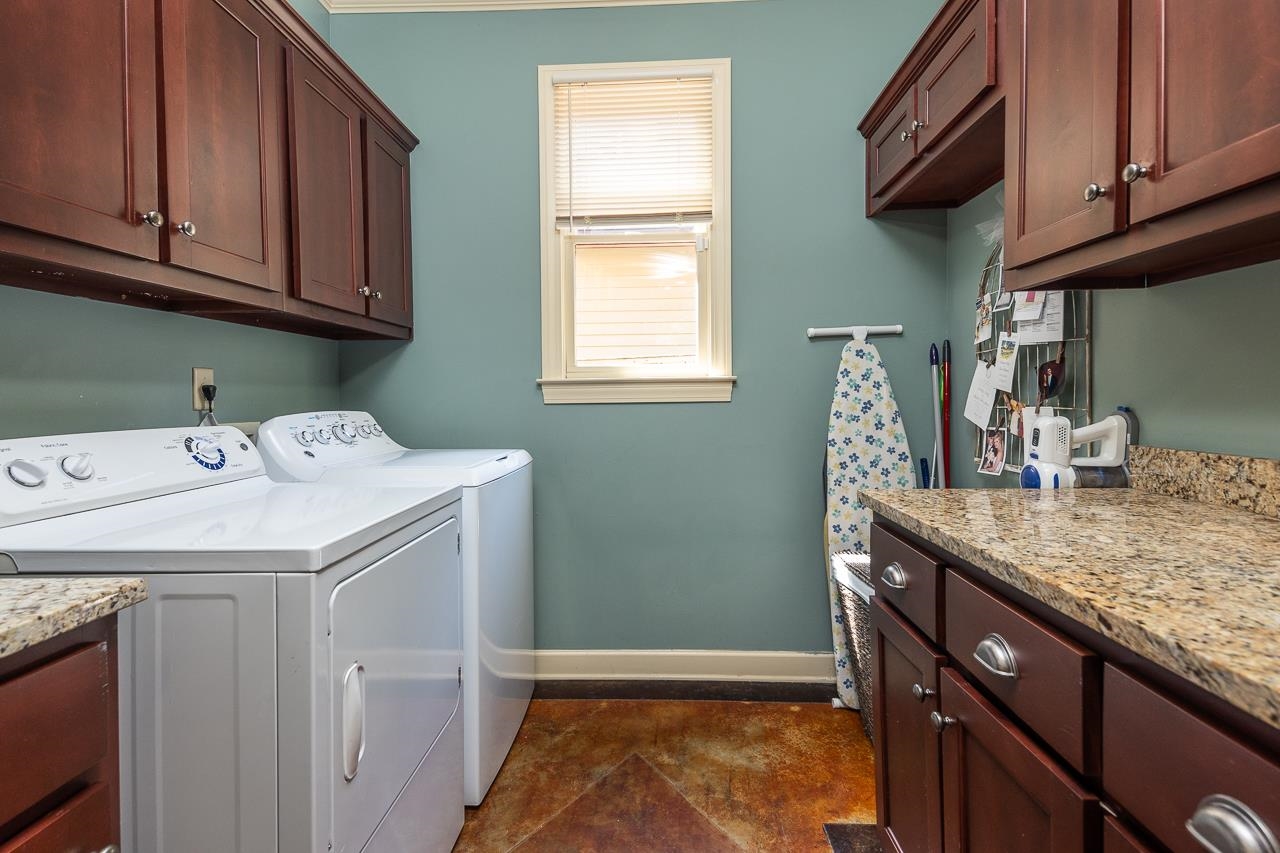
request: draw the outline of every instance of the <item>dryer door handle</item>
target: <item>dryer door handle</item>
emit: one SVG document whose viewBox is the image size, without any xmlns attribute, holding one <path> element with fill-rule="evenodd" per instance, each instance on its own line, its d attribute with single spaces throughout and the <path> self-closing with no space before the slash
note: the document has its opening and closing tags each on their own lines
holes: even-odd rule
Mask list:
<svg viewBox="0 0 1280 853">
<path fill-rule="evenodd" d="M 362 664 L 355 662 L 347 670 L 343 678 L 342 722 L 343 760 L 344 779 L 350 783 L 356 776 L 365 748 L 365 671 Z"/>
</svg>

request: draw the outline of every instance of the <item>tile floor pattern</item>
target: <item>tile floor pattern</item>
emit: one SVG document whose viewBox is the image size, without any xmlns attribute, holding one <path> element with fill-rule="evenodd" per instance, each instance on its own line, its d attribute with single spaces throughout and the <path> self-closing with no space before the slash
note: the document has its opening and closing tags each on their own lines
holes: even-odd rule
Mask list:
<svg viewBox="0 0 1280 853">
<path fill-rule="evenodd" d="M 484 853 L 591 851 L 833 851 L 823 824 L 873 824 L 875 811 L 872 751 L 855 714 L 822 704 L 704 701 L 534 700 L 505 764 L 481 807 L 468 810 L 466 824 L 454 850 Z"/>
</svg>

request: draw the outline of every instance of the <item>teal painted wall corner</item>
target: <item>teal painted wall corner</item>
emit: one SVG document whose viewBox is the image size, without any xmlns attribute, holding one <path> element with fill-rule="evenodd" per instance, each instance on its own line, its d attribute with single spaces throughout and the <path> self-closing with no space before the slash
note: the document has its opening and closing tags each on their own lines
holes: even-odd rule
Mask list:
<svg viewBox="0 0 1280 853">
<path fill-rule="evenodd" d="M 318 0 L 289 0 L 290 3 L 302 16 L 326 41 L 330 41 L 330 14 L 324 5 Z"/>
<path fill-rule="evenodd" d="M 1147 445 L 1271 458 L 1280 457 L 1280 371 L 1270 369 L 1269 342 L 1275 337 L 1275 318 L 1280 317 L 1280 261 L 1140 290 L 1095 291 L 1093 298 L 1093 412 L 1096 420 L 1123 404 L 1133 407 L 1141 423 L 1141 442 Z M 953 456 L 953 475 L 960 487 L 1017 485 L 1013 477 L 992 478 L 977 474 L 970 461 L 974 430 L 963 418 L 963 404 L 975 361 L 971 344 L 977 279 L 987 254 L 974 226 L 1000 213 L 1003 183 L 948 214 L 947 270 L 951 338 L 967 345 L 956 347 L 954 399 L 952 442 L 961 452 Z"/>
<path fill-rule="evenodd" d="M 830 651 L 821 478 L 827 417 L 842 341 L 808 342 L 806 326 L 902 322 L 906 336 L 878 340 L 918 456 L 929 436 L 927 349 L 945 330 L 945 219 L 939 215 L 869 221 L 863 211 L 864 148 L 855 124 L 936 10 L 936 1 L 763 0 L 759 2 L 475 14 L 338 15 L 331 18 L 332 40 L 342 55 L 424 141 L 413 157 L 416 334 L 410 345 L 343 343 L 341 404 L 374 411 L 399 441 L 420 446 L 526 446 L 535 457 L 537 645 L 553 649 L 665 648 Z M 535 383 L 540 363 L 537 68 L 539 64 L 726 57 L 733 59 L 733 368 L 740 379 L 732 404 L 544 406 Z"/>
</svg>

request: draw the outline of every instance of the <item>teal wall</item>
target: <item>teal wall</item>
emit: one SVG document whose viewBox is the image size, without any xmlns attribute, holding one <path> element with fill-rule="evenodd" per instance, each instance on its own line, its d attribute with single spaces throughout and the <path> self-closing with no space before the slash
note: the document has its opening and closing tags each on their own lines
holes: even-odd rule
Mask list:
<svg viewBox="0 0 1280 853">
<path fill-rule="evenodd" d="M 1094 413 L 1098 418 L 1123 403 L 1132 406 L 1140 419 L 1142 443 L 1155 446 L 1280 458 L 1280 372 L 1270 360 L 1280 311 L 1280 263 L 1268 263 L 1143 290 L 1101 291 L 1094 293 L 1093 346 Z M 988 251 L 972 226 L 998 213 L 1002 184 L 948 215 L 947 277 L 950 296 L 948 313 L 952 340 L 971 341 L 977 277 Z M 971 347 L 961 347 L 966 359 L 957 363 L 956 376 L 964 378 L 955 391 L 961 407 L 974 364 Z M 966 465 L 956 483 L 963 486 L 995 484 Z M 962 422 L 953 433 L 953 446 L 971 448 L 972 433 Z"/>
<path fill-rule="evenodd" d="M 289 0 L 290 3 L 325 40 L 330 40 L 330 15 L 319 0 Z"/>
<path fill-rule="evenodd" d="M 688 648 L 831 650 L 824 578 L 820 473 L 830 397 L 841 341 L 807 342 L 806 326 L 903 322 L 908 335 L 879 342 L 918 453 L 929 434 L 926 347 L 944 331 L 945 226 L 941 216 L 869 222 L 863 215 L 863 146 L 855 124 L 932 15 L 937 1 L 763 0 L 756 2 L 510 13 L 341 15 L 331 18 L 331 40 L 347 60 L 424 141 L 413 157 L 416 338 L 411 344 L 342 344 L 342 405 L 373 410 L 400 441 L 425 446 L 521 446 L 532 450 L 536 468 L 537 644 L 543 648 Z M 535 384 L 540 364 L 538 173 L 536 68 L 539 64 L 725 57 L 733 58 L 733 249 L 734 371 L 740 378 L 731 404 L 544 406 Z"/>
<path fill-rule="evenodd" d="M 0 287 L 0 315 L 5 326 L 0 338 L 0 437 L 195 424 L 191 398 L 191 367 L 213 367 L 219 391 L 216 412 L 223 421 L 263 420 L 276 414 L 335 406 L 338 399 L 338 348 L 335 342 L 85 299 Z"/>
</svg>

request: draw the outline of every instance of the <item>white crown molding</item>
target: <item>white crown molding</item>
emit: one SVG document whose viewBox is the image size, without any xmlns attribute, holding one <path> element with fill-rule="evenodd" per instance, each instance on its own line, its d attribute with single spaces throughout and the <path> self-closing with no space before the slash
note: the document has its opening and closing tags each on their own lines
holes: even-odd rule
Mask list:
<svg viewBox="0 0 1280 853">
<path fill-rule="evenodd" d="M 535 677 L 539 680 L 668 680 L 800 683 L 822 683 L 835 682 L 833 654 L 772 651 L 670 650 L 536 650 L 535 655 Z"/>
<path fill-rule="evenodd" d="M 522 11 L 562 9 L 694 4 L 703 3 L 752 2 L 752 0 L 319 0 L 330 13 L 340 14 L 369 13 L 513 11 Z"/>
</svg>

